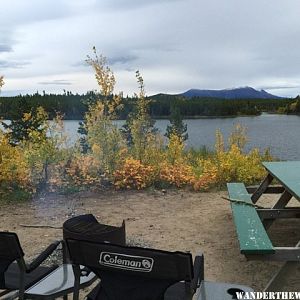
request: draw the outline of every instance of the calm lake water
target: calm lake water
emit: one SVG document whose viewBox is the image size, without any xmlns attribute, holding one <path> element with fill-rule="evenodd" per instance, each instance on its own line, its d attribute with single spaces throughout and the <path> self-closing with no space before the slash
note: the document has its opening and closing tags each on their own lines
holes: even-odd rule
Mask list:
<svg viewBox="0 0 300 300">
<path fill-rule="evenodd" d="M 268 148 L 271 150 L 271 154 L 283 160 L 300 160 L 300 116 L 293 116 L 269 114 L 263 114 L 259 116 L 228 118 L 216 118 L 194 119 L 184 120 L 188 127 L 189 138 L 187 141 L 187 146 L 197 148 L 205 146 L 211 149 L 214 149 L 215 139 L 215 133 L 217 129 L 220 129 L 224 136 L 225 142 L 236 123 L 247 127 L 247 134 L 249 141 L 246 147 L 246 150 L 256 147 L 263 149 Z M 69 138 L 69 143 L 73 144 L 79 136 L 77 132 L 79 121 L 73 120 L 68 120 L 64 122 L 65 124 L 65 130 L 68 134 Z M 155 125 L 163 135 L 169 122 L 168 120 L 157 120 Z M 125 121 L 116 121 L 119 126 L 123 125 Z"/>
</svg>

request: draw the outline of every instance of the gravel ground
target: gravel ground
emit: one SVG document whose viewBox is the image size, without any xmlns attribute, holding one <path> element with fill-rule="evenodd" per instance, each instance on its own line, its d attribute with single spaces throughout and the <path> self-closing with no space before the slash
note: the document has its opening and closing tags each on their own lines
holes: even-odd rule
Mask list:
<svg viewBox="0 0 300 300">
<path fill-rule="evenodd" d="M 53 240 L 62 239 L 62 230 L 51 228 L 31 228 L 23 227 L 22 224 L 33 225 L 47 225 L 61 227 L 65 220 L 75 215 L 93 213 L 101 223 L 119 226 L 124 218 L 128 244 L 174 251 L 189 251 L 194 255 L 200 251 L 204 253 L 205 259 L 205 275 L 207 280 L 238 283 L 250 286 L 259 292 L 278 270 L 282 263 L 251 261 L 247 261 L 244 256 L 240 254 L 229 203 L 222 198 L 227 192 L 196 193 L 187 191 L 168 190 L 165 194 L 160 191 L 153 190 L 140 192 L 130 191 L 106 191 L 99 193 L 81 193 L 68 197 L 56 195 L 48 195 L 29 202 L 6 205 L 2 205 L 0 213 L 1 219 L 0 230 L 7 230 L 17 232 L 28 261 L 32 259 Z M 270 235 L 274 245 L 279 246 L 294 246 L 300 238 L 300 219 L 278 220 L 270 229 Z M 300 267 L 290 276 L 288 285 L 283 290 L 300 291 Z M 61 251 L 57 250 L 47 263 L 61 262 Z M 264 197 L 262 204 L 268 206 L 276 200 L 275 196 Z M 299 206 L 299 202 L 294 200 L 291 204 Z"/>
</svg>

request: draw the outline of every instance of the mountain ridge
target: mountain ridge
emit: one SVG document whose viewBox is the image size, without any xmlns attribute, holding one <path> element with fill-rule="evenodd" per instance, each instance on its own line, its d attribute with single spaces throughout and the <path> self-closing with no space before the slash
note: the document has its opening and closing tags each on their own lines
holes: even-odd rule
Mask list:
<svg viewBox="0 0 300 300">
<path fill-rule="evenodd" d="M 244 87 L 241 87 L 229 89 L 214 90 L 212 89 L 190 89 L 187 91 L 183 93 L 177 94 L 179 96 L 183 96 L 187 98 L 198 97 L 209 97 L 213 98 L 232 99 L 256 99 L 254 98 L 261 99 L 280 99 L 284 97 L 282 97 L 271 94 L 262 89 L 260 91 L 248 86 Z"/>
</svg>

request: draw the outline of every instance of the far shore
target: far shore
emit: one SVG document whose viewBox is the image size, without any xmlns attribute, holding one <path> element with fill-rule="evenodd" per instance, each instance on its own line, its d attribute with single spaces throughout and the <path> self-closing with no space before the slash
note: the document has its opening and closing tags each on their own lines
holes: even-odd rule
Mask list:
<svg viewBox="0 0 300 300">
<path fill-rule="evenodd" d="M 224 116 L 220 115 L 204 115 L 186 116 L 182 116 L 184 121 L 185 120 L 202 119 L 226 119 L 230 118 L 247 117 L 255 117 L 263 115 L 298 115 L 296 114 L 284 114 L 276 112 L 260 112 L 262 113 L 254 114 L 249 114 L 229 115 Z M 150 116 L 155 120 L 166 120 L 170 119 L 170 116 Z M 80 122 L 84 121 L 84 119 L 72 118 L 65 118 L 62 120 L 69 121 L 76 121 Z M 116 119 L 116 121 L 125 121 L 125 119 Z M 9 121 L 9 119 L 5 119 L 2 121 Z M 53 119 L 49 119 L 50 122 Z"/>
</svg>

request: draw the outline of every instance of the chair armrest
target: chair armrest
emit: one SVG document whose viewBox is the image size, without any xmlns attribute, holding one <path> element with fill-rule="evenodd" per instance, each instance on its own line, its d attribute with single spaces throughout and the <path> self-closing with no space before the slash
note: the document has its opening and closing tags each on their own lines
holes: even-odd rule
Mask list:
<svg viewBox="0 0 300 300">
<path fill-rule="evenodd" d="M 202 253 L 198 253 L 195 258 L 194 261 L 194 277 L 192 281 L 191 282 L 191 288 L 195 291 L 199 287 L 201 283 L 204 279 L 204 257 Z"/>
<path fill-rule="evenodd" d="M 62 241 L 56 241 L 51 244 L 40 254 L 32 261 L 26 269 L 26 273 L 30 273 L 31 272 L 35 269 L 51 255 L 56 249 L 61 242 Z"/>
</svg>

